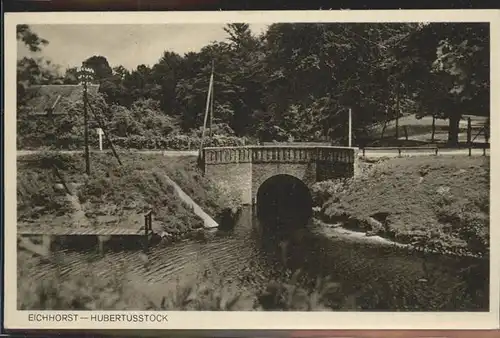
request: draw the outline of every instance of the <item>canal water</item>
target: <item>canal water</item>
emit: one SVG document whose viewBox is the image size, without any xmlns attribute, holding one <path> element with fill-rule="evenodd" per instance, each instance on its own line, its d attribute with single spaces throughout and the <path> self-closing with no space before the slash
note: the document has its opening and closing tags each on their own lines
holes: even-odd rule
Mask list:
<svg viewBox="0 0 500 338">
<path fill-rule="evenodd" d="M 63 278 L 77 278 L 82 272 L 93 271 L 95 278 L 110 278 L 120 270 L 142 290 L 151 293 L 151 297 L 161 298 L 163 292 L 176 283 L 204 278 L 211 274 L 216 274 L 226 282 L 251 291 L 260 290 L 272 280 L 287 282 L 294 271 L 301 271 L 299 282 L 303 288 L 313 290 L 320 277 L 325 276 L 339 285 L 336 298 L 330 304 L 333 310 L 398 311 L 488 311 L 489 264 L 487 260 L 448 257 L 410 252 L 404 249 L 371 243 L 356 242 L 340 237 L 333 238 L 324 234 L 320 229 L 302 230 L 285 239 L 288 244 L 283 251 L 283 240 L 273 239 L 255 217 L 251 208 L 242 209 L 240 217 L 233 230 L 225 233 L 213 233 L 201 240 L 187 240 L 171 244 L 159 244 L 151 248 L 146 256 L 140 249 L 110 250 L 101 255 L 94 251 L 61 249 L 53 253 L 53 260 L 39 263 L 27 272 L 26 267 L 18 267 L 24 271 L 18 278 L 44 280 L 56 271 Z"/>
</svg>

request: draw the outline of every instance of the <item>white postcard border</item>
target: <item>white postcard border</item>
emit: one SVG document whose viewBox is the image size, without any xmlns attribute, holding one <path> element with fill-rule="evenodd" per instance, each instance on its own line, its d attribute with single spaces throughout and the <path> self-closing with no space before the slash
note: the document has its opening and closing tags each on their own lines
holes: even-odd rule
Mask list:
<svg viewBox="0 0 500 338">
<path fill-rule="evenodd" d="M 4 18 L 5 84 L 5 147 L 4 151 L 5 195 L 4 251 L 5 263 L 4 286 L 4 326 L 9 329 L 131 329 L 143 328 L 148 329 L 490 329 L 499 327 L 499 304 L 500 273 L 498 256 L 500 248 L 494 243 L 499 243 L 500 230 L 494 222 L 499 220 L 500 210 L 494 207 L 498 197 L 496 191 L 500 192 L 499 175 L 491 177 L 491 232 L 490 311 L 482 313 L 459 312 L 455 313 L 396 313 L 334 312 L 194 312 L 172 311 L 167 312 L 105 311 L 17 311 L 16 228 L 16 76 L 15 66 L 17 57 L 16 24 L 159 24 L 176 23 L 180 24 L 245 22 L 250 23 L 299 22 L 490 22 L 491 56 L 491 125 L 494 130 L 500 121 L 495 113 L 500 111 L 500 99 L 498 95 L 500 68 L 498 63 L 500 59 L 500 10 L 388 10 L 347 11 L 315 11 L 177 12 L 115 12 L 6 13 Z M 92 321 L 90 317 L 104 314 L 128 315 L 167 314 L 168 321 L 141 322 L 129 321 Z M 500 136 L 498 132 L 492 131 L 491 136 L 491 173 L 499 172 L 499 162 L 495 160 Z M 74 314 L 80 316 L 78 321 L 56 321 L 57 315 Z M 36 321 L 37 315 L 54 316 L 51 321 Z"/>
</svg>

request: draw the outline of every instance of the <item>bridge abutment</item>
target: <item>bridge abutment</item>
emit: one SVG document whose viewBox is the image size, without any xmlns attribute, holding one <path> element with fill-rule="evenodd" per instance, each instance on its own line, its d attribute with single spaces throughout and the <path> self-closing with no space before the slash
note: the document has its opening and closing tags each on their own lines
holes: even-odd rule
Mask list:
<svg viewBox="0 0 500 338">
<path fill-rule="evenodd" d="M 247 148 L 242 148 L 237 147 L 233 148 L 204 148 L 204 169 L 205 175 L 212 180 L 222 189 L 231 191 L 239 196 L 243 204 L 252 204 L 252 151 Z"/>
<path fill-rule="evenodd" d="M 204 174 L 211 179 L 223 189 L 227 189 L 239 195 L 243 204 L 255 204 L 258 188 L 268 179 L 277 175 L 288 175 L 298 178 L 309 187 L 316 182 L 330 179 L 352 177 L 357 173 L 357 154 L 355 148 L 324 146 L 301 146 L 272 145 L 268 146 L 227 147 L 215 148 L 203 148 Z"/>
</svg>

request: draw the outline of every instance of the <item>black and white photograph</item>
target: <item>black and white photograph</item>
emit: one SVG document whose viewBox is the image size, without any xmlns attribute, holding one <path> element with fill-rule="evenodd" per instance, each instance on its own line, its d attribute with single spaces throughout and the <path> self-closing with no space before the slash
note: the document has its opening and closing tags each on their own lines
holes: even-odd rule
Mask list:
<svg viewBox="0 0 500 338">
<path fill-rule="evenodd" d="M 16 254 L 16 310 L 158 311 L 427 312 L 490 312 L 490 139 L 496 137 L 490 127 L 490 22 L 422 21 L 338 22 L 287 22 L 279 19 L 266 21 L 114 23 L 16 23 L 16 81 Z"/>
</svg>

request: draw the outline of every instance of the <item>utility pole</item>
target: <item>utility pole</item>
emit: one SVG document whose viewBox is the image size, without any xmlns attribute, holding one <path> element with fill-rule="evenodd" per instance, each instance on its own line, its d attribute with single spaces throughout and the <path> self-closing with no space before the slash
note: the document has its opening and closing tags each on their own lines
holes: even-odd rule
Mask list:
<svg viewBox="0 0 500 338">
<path fill-rule="evenodd" d="M 210 78 L 209 85 L 206 102 L 206 106 L 204 118 L 202 133 L 201 141 L 200 143 L 199 156 L 201 157 L 203 152 L 204 138 L 207 125 L 207 120 L 209 112 L 210 106 L 210 100 L 212 92 L 212 87 L 214 75 L 212 71 Z"/>
<path fill-rule="evenodd" d="M 396 93 L 396 125 L 395 136 L 397 141 L 399 138 L 399 123 L 400 105 L 400 92 L 399 94 L 400 88 L 400 84 L 401 83 L 397 82 Z"/>
<path fill-rule="evenodd" d="M 352 147 L 352 108 L 349 108 L 349 122 L 348 139 L 348 146 L 351 147 Z"/>
<path fill-rule="evenodd" d="M 209 125 L 209 133 L 210 139 L 212 136 L 212 132 L 213 116 L 214 98 L 214 81 L 212 81 L 211 98 L 210 116 Z M 214 61 L 212 61 L 212 80 L 214 76 Z"/>
<path fill-rule="evenodd" d="M 88 106 L 87 87 L 88 81 L 92 79 L 93 70 L 90 68 L 83 65 L 80 72 L 80 78 L 82 82 L 83 86 L 83 92 L 84 114 L 84 136 L 85 152 L 85 156 L 86 174 L 90 176 L 90 155 L 89 146 L 88 123 L 88 113 L 87 104 Z"/>
<path fill-rule="evenodd" d="M 90 175 L 90 157 L 89 149 L 88 128 L 88 121 L 87 100 L 87 83 L 85 79 L 84 84 L 84 132 L 85 154 L 86 171 L 87 175 Z"/>
</svg>

